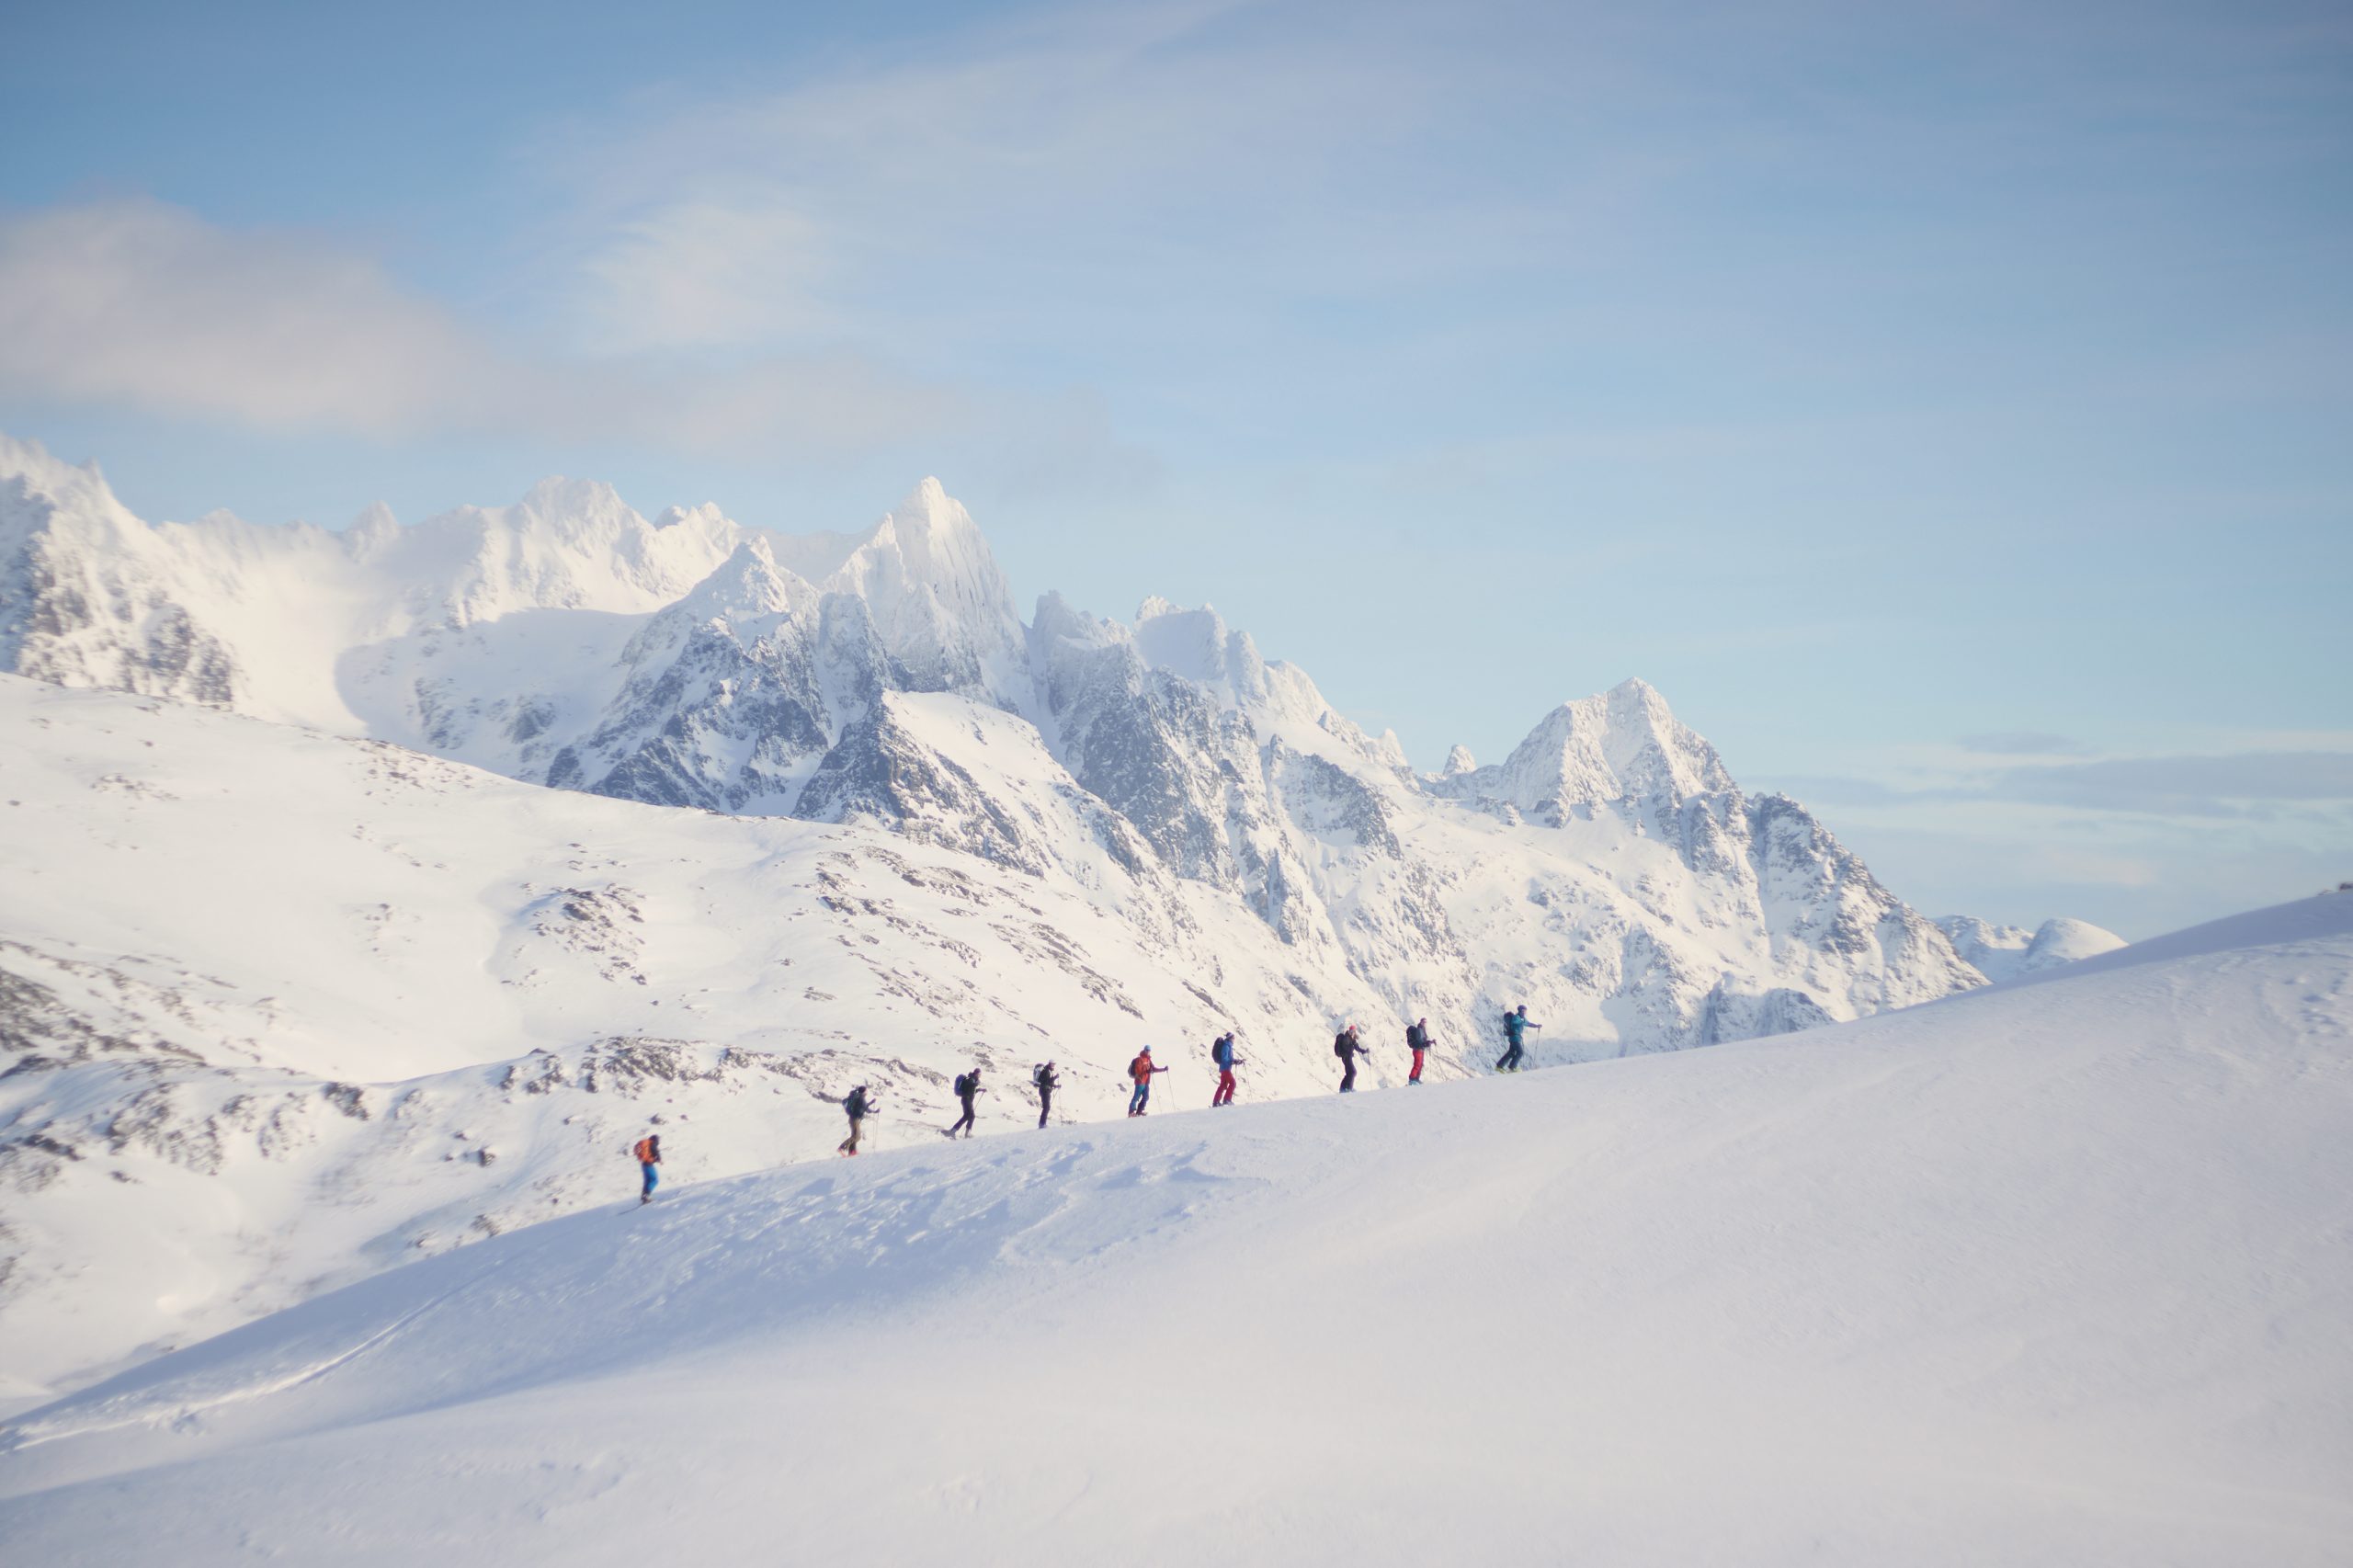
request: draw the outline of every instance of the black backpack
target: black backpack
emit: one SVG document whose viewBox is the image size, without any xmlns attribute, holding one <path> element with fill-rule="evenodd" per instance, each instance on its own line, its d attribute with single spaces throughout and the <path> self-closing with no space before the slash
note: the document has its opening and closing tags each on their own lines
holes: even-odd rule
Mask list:
<svg viewBox="0 0 2353 1568">
<path fill-rule="evenodd" d="M 1050 1088 L 1053 1076 L 1046 1066 L 1040 1065 L 1034 1071 L 1033 1081 L 1036 1086 L 1041 1090 Z"/>
<path fill-rule="evenodd" d="M 1344 1033 L 1336 1037 L 1335 1049 L 1336 1056 L 1345 1061 L 1348 1054 L 1348 1042 L 1347 1035 Z"/>
<path fill-rule="evenodd" d="M 959 1074 L 954 1080 L 954 1091 L 960 1097 L 968 1095 L 970 1091 L 970 1079 L 968 1074 Z"/>
</svg>

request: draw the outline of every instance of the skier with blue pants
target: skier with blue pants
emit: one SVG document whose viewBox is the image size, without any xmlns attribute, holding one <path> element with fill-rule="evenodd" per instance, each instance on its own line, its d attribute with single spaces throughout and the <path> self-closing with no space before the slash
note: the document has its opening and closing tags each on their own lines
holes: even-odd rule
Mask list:
<svg viewBox="0 0 2353 1568">
<path fill-rule="evenodd" d="M 642 1179 L 641 1203 L 649 1203 L 658 1184 L 658 1167 L 661 1162 L 661 1155 L 658 1134 L 649 1134 L 634 1146 L 632 1153 L 641 1165 Z"/>
<path fill-rule="evenodd" d="M 1167 1070 L 1153 1062 L 1150 1048 L 1146 1046 L 1131 1064 L 1130 1074 L 1134 1084 L 1134 1089 L 1127 1114 L 1131 1117 L 1145 1116 L 1153 1076 Z"/>
</svg>

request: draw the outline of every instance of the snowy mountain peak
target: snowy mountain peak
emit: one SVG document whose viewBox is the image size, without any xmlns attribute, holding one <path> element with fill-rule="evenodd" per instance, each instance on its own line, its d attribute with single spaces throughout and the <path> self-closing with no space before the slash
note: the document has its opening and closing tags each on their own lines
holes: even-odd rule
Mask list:
<svg viewBox="0 0 2353 1568">
<path fill-rule="evenodd" d="M 2019 926 L 2002 926 L 1967 915 L 1946 915 L 1932 922 L 1948 936 L 1959 956 L 1996 984 L 2115 950 L 2127 945 L 2120 937 L 2086 922 L 2064 917 L 2047 920 L 2032 932 Z"/>
<path fill-rule="evenodd" d="M 786 613 L 814 599 L 814 592 L 799 578 L 779 568 L 768 540 L 756 534 L 745 537 L 731 555 L 679 602 L 679 608 L 691 618 L 726 620 Z"/>
<path fill-rule="evenodd" d="M 1020 659 L 1025 636 L 1009 586 L 980 531 L 962 505 L 949 497 L 937 480 L 926 478 L 895 511 L 883 517 L 822 585 L 828 591 L 850 593 L 862 599 L 883 644 L 902 662 L 918 689 L 957 689 L 985 687 L 992 675 L 1009 671 Z"/>
<path fill-rule="evenodd" d="M 0 550 L 19 550 L 30 533 L 51 530 L 60 523 L 115 540 L 125 528 L 144 528 L 117 499 L 95 460 L 76 466 L 52 455 L 38 441 L 14 439 L 0 434 Z"/>
<path fill-rule="evenodd" d="M 38 492 L 81 491 L 115 502 L 96 460 L 76 466 L 51 454 L 40 442 L 0 435 L 0 481 L 21 480 L 26 489 Z"/>
<path fill-rule="evenodd" d="M 250 530 L 231 519 L 157 529 L 140 521 L 118 502 L 95 462 L 76 467 L 53 457 L 36 442 L 0 439 L 0 667 L 62 684 L 100 686 L 224 706 L 244 689 L 238 660 L 184 600 L 203 598 L 211 585 L 252 572 Z M 211 557 L 200 573 L 183 573 L 177 562 L 193 551 Z M 305 545 L 325 536 L 303 535 Z"/>
<path fill-rule="evenodd" d="M 344 532 L 342 538 L 347 551 L 356 560 L 367 561 L 392 545 L 400 537 L 401 526 L 388 504 L 379 500 L 366 507 Z"/>
<path fill-rule="evenodd" d="M 621 528 L 632 524 L 643 528 L 645 520 L 624 502 L 608 482 L 549 476 L 534 483 L 517 507 L 524 516 L 543 521 L 566 533 L 584 536 L 600 528 Z"/>
<path fill-rule="evenodd" d="M 893 516 L 904 518 L 918 518 L 945 527 L 973 528 L 973 522 L 965 507 L 948 494 L 941 481 L 935 476 L 926 475 L 920 480 L 894 511 Z"/>
<path fill-rule="evenodd" d="M 1230 700 L 1243 700 L 1258 693 L 1263 687 L 1264 665 L 1246 634 L 1233 632 L 1211 605 L 1188 610 L 1155 595 L 1139 605 L 1134 631 L 1137 648 L 1150 667 L 1194 683 L 1223 688 Z"/>
<path fill-rule="evenodd" d="M 1645 682 L 1631 679 L 1598 696 L 1565 702 L 1540 723 L 1502 765 L 1499 795 L 1532 819 L 1556 825 L 1572 817 L 1589 816 L 1595 808 L 1621 802 L 1644 804 L 1657 812 L 1671 812 L 1691 796 L 1733 789 L 1733 781 L 1711 745 L 1675 718 L 1662 696 Z"/>
<path fill-rule="evenodd" d="M 947 494 L 938 478 L 926 477 L 894 508 L 871 528 L 865 540 L 840 570 L 853 574 L 895 558 L 912 575 L 941 585 L 970 577 L 983 586 L 996 573 L 993 556 L 979 528 L 964 506 Z"/>
<path fill-rule="evenodd" d="M 1050 590 L 1040 595 L 1036 604 L 1031 625 L 1032 636 L 1050 643 L 1055 640 L 1068 640 L 1092 646 L 1102 642 L 1109 624 L 1078 608 L 1058 591 Z"/>
<path fill-rule="evenodd" d="M 1441 769 L 1441 777 L 1449 779 L 1474 772 L 1477 766 L 1474 756 L 1467 746 L 1456 744 L 1450 750 Z"/>
<path fill-rule="evenodd" d="M 711 529 L 731 526 L 714 503 L 703 503 L 691 508 L 675 505 L 665 508 L 654 518 L 651 526 L 657 531 L 684 527 Z"/>
</svg>

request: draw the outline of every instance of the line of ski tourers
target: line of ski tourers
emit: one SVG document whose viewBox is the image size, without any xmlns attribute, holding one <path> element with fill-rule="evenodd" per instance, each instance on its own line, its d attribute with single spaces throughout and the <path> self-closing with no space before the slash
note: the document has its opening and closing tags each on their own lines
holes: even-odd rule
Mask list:
<svg viewBox="0 0 2353 1568">
<path fill-rule="evenodd" d="M 982 1067 L 976 1064 L 952 1081 L 961 1109 L 961 1118 L 942 1131 L 946 1137 L 971 1137 L 975 1128 L 977 1097 L 989 1091 L 982 1084 Z M 1211 1057 L 1220 1072 L 1211 1108 L 1232 1106 L 1236 1085 L 1233 1070 L 1245 1061 L 1236 1054 L 1234 1031 L 1227 1031 L 1211 1043 Z M 858 1153 L 866 1119 L 877 1113 L 878 1104 L 867 1085 L 857 1085 L 842 1102 L 850 1126 L 836 1153 L 845 1157 Z M 1541 1027 L 1528 1018 L 1524 1003 L 1502 1017 L 1507 1049 L 1495 1065 L 1499 1074 L 1521 1071 L 1527 1035 Z M 1129 1065 L 1128 1075 L 1133 1086 L 1127 1113 L 1131 1118 L 1146 1115 L 1154 1077 L 1169 1069 L 1154 1062 L 1151 1049 L 1145 1046 Z M 1354 1023 L 1348 1023 L 1335 1036 L 1334 1051 L 1342 1067 L 1339 1093 L 1355 1093 L 1358 1057 L 1370 1053 Z M 650 1202 L 657 1186 L 662 1157 L 659 1134 L 648 1134 L 631 1149 L 642 1168 L 641 1203 Z M 1420 1086 L 1427 1053 L 1434 1042 L 1425 1017 L 1407 1027 L 1404 1042 L 1412 1056 L 1407 1086 Z M 1031 1079 L 1040 1101 L 1039 1129 L 1047 1127 L 1052 1096 L 1060 1082 L 1051 1060 L 1035 1066 Z"/>
</svg>

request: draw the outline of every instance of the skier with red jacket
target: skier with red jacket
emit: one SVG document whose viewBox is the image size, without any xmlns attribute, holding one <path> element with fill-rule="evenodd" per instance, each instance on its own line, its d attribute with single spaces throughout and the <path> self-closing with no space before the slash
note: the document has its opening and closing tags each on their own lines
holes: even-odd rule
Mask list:
<svg viewBox="0 0 2353 1568">
<path fill-rule="evenodd" d="M 1144 1116 L 1154 1076 L 1167 1070 L 1153 1062 L 1150 1048 L 1146 1046 L 1131 1062 L 1129 1072 L 1135 1086 L 1128 1112 L 1129 1117 Z"/>
</svg>

